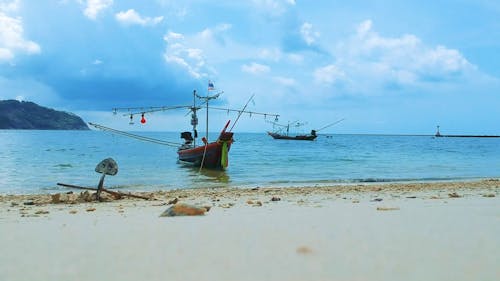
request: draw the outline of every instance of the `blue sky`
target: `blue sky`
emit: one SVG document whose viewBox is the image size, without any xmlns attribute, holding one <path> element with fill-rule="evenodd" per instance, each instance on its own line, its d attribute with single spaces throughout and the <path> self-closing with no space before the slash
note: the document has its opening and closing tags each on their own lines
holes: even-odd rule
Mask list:
<svg viewBox="0 0 500 281">
<path fill-rule="evenodd" d="M 346 119 L 323 133 L 361 133 L 432 134 L 439 124 L 443 133 L 500 134 L 500 2 L 480 0 L 432 1 L 339 1 L 261 0 L 238 1 L 228 0 L 142 1 L 94 0 L 12 1 L 0 0 L 0 99 L 16 99 L 33 101 L 45 106 L 77 113 L 87 121 L 126 130 L 158 130 L 175 131 L 189 129 L 189 121 L 184 112 L 147 115 L 148 123 L 129 126 L 127 117 L 111 115 L 111 107 L 178 105 L 191 103 L 193 89 L 205 95 L 209 78 L 223 94 L 217 102 L 220 107 L 241 108 L 251 95 L 256 94 L 248 109 L 261 112 L 278 113 L 282 123 L 298 120 L 308 123 L 303 130 L 316 129 L 342 118 Z M 244 115 L 235 130 L 258 132 L 272 128 L 262 117 Z M 227 119 L 235 119 L 234 115 L 216 112 L 211 115 L 210 129 L 217 132 Z"/>
</svg>

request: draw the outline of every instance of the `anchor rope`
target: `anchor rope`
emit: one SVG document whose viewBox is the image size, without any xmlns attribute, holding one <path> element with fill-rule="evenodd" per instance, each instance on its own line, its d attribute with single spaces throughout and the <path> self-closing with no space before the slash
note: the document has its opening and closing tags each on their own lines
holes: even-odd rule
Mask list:
<svg viewBox="0 0 500 281">
<path fill-rule="evenodd" d="M 208 140 L 205 144 L 204 151 L 200 167 L 199 171 L 200 173 L 203 167 L 206 154 L 208 144 Z"/>
</svg>

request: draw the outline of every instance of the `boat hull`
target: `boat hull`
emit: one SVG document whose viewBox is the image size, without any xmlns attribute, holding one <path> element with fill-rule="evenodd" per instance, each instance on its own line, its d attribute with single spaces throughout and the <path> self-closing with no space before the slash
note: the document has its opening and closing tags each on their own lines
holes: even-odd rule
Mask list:
<svg viewBox="0 0 500 281">
<path fill-rule="evenodd" d="M 226 133 L 228 132 L 222 134 L 217 141 L 193 148 L 181 149 L 178 150 L 178 161 L 189 163 L 195 166 L 212 169 L 225 169 L 228 165 L 228 155 L 231 145 L 233 141 L 232 137 L 233 133 Z"/>
<path fill-rule="evenodd" d="M 315 139 L 316 139 L 317 136 L 315 135 L 301 135 L 291 136 L 281 135 L 276 133 L 268 132 L 269 135 L 275 139 L 294 140 L 306 140 L 311 141 Z"/>
</svg>

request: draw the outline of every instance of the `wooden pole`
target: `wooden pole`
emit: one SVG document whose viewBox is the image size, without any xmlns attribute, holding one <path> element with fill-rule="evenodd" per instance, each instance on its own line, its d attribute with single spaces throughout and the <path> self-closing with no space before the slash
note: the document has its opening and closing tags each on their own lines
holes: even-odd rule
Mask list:
<svg viewBox="0 0 500 281">
<path fill-rule="evenodd" d="M 146 200 L 150 200 L 151 198 L 143 196 L 131 194 L 132 193 L 124 193 L 110 190 L 103 188 L 101 190 L 110 194 L 117 196 L 127 196 L 142 199 Z M 87 190 L 97 191 L 99 189 L 89 187 L 85 187 L 67 184 L 61 183 L 57 183 L 57 185 L 65 187 L 72 188 Z"/>
</svg>

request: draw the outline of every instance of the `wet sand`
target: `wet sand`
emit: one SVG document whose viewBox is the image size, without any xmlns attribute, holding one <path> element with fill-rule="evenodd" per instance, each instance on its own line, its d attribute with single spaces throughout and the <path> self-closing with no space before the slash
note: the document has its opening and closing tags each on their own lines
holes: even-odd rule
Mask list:
<svg viewBox="0 0 500 281">
<path fill-rule="evenodd" d="M 154 199 L 149 201 L 131 198 L 116 200 L 110 197 L 107 202 L 86 202 L 90 197 L 74 189 L 72 194 L 48 195 L 0 195 L 0 280 L 500 280 L 500 238 L 500 180 L 492 179 L 478 181 L 349 185 L 325 187 L 231 189 L 196 189 L 137 193 Z M 158 217 L 174 202 L 211 207 L 205 215 L 185 217 Z"/>
</svg>

